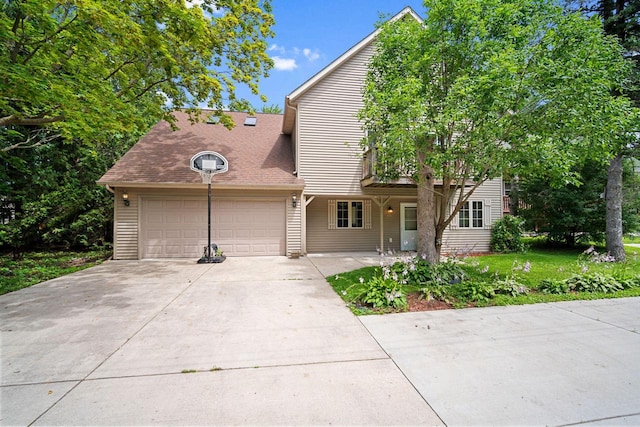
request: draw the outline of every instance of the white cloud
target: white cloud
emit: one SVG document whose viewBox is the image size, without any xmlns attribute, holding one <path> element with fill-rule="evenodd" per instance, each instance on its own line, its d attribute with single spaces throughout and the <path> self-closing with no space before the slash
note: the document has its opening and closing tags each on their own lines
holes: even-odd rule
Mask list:
<svg viewBox="0 0 640 427">
<path fill-rule="evenodd" d="M 320 57 L 320 55 L 317 50 L 312 51 L 312 50 L 308 48 L 304 48 L 303 51 L 303 55 L 311 62 L 315 61 L 316 60 Z"/>
<path fill-rule="evenodd" d="M 292 58 L 282 58 L 278 56 L 271 57 L 274 62 L 274 69 L 281 71 L 291 71 L 297 68 L 296 60 Z"/>
<path fill-rule="evenodd" d="M 268 51 L 272 52 L 275 51 L 283 55 L 287 52 L 286 51 L 284 47 L 276 44 L 273 44 L 268 47 Z"/>
</svg>

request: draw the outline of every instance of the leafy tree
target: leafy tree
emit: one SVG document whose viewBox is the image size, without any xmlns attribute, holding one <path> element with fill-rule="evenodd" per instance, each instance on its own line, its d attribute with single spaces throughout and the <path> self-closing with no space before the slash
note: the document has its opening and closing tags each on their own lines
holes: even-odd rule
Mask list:
<svg viewBox="0 0 640 427">
<path fill-rule="evenodd" d="M 567 2 L 571 8 L 577 8 L 587 15 L 597 14 L 603 21 L 604 29 L 606 33 L 617 37 L 626 51 L 626 55 L 633 60 L 634 68 L 631 77 L 631 84 L 626 86 L 619 95 L 627 97 L 633 101 L 636 106 L 640 106 L 640 3 L 636 0 L 608 0 L 586 1 L 582 0 L 574 1 Z M 623 261 L 626 257 L 622 239 L 623 229 L 623 158 L 630 155 L 637 147 L 637 143 L 632 136 L 626 140 L 622 139 L 622 143 L 612 157 L 608 167 L 608 176 L 606 192 L 606 246 L 609 253 L 618 261 Z M 633 136 L 638 130 L 637 126 L 629 132 Z"/>
<path fill-rule="evenodd" d="M 266 38 L 272 36 L 273 19 L 270 0 L 215 0 L 183 1 L 147 0 L 5 0 L 0 5 L 0 165 L 0 203 L 11 206 L 16 218 L 0 223 L 0 248 L 12 247 L 15 252 L 37 245 L 76 247 L 89 247 L 108 239 L 111 231 L 112 198 L 105 189 L 96 186 L 95 181 L 154 123 L 162 119 L 174 123 L 173 111 L 183 107 L 198 121 L 198 107 L 205 104 L 221 116 L 221 122 L 230 127 L 234 124 L 223 112 L 226 108 L 248 110 L 251 105 L 236 96 L 236 84 L 247 85 L 257 94 L 259 80 L 267 75 L 272 63 L 266 52 Z"/>
<path fill-rule="evenodd" d="M 364 106 L 358 114 L 370 136 L 362 145 L 376 150 L 379 176 L 391 180 L 403 174 L 411 174 L 417 183 L 418 219 L 418 251 L 433 263 L 438 261 L 444 230 L 478 187 L 488 180 L 499 176 L 507 170 L 518 171 L 520 176 L 533 175 L 550 176 L 555 184 L 576 180 L 571 168 L 586 150 L 609 153 L 610 137 L 626 127 L 633 111 L 626 100 L 613 97 L 611 92 L 622 85 L 629 67 L 616 40 L 603 35 L 600 21 L 565 12 L 549 0 L 427 0 L 428 18 L 422 23 L 408 18 L 382 24 L 364 88 Z"/>
<path fill-rule="evenodd" d="M 265 104 L 262 109 L 263 114 L 264 113 L 275 114 L 282 114 L 282 109 L 280 105 L 276 104 L 272 104 L 268 106 Z"/>
<path fill-rule="evenodd" d="M 84 144 L 68 144 L 60 137 L 31 149 L 21 149 L 10 152 L 0 152 L 0 162 L 3 166 L 0 181 L 0 194 L 11 203 L 15 217 L 5 223 L 0 220 L 0 248 L 11 248 L 16 257 L 26 248 L 47 247 L 85 249 L 103 245 L 112 238 L 113 198 L 105 188 L 96 186 L 95 182 L 137 139 L 139 135 L 131 135 L 127 137 L 115 138 L 106 143 L 88 147 Z"/>
<path fill-rule="evenodd" d="M 272 36 L 273 19 L 269 0 L 204 0 L 196 2 L 144 0 L 5 0 L 0 7 L 0 128 L 14 137 L 1 139 L 3 151 L 42 144 L 60 134 L 65 140 L 88 142 L 107 139 L 111 135 L 138 131 L 144 127 L 148 119 L 175 121 L 170 112 L 188 106 L 194 120 L 198 105 L 205 104 L 217 111 L 225 125 L 232 126 L 231 119 L 223 114 L 223 108 L 248 107 L 248 103 L 236 98 L 236 83 L 247 84 L 257 95 L 259 78 L 267 75 L 272 63 L 266 52 L 266 38 Z M 16 126 L 46 126 L 45 131 L 37 127 L 22 139 Z"/>
<path fill-rule="evenodd" d="M 527 208 L 518 210 L 518 214 L 526 218 L 528 229 L 548 234 L 549 240 L 573 245 L 578 241 L 585 243 L 592 241 L 602 241 L 605 227 L 605 201 L 602 196 L 606 182 L 606 169 L 594 162 L 587 162 L 578 172 L 581 177 L 581 182 L 568 184 L 555 189 L 545 177 L 533 178 L 520 182 L 519 196 L 525 203 Z"/>
<path fill-rule="evenodd" d="M 547 179 L 532 177 L 520 183 L 518 197 L 522 199 L 527 207 L 517 212 L 527 220 L 527 229 L 546 233 L 549 240 L 572 245 L 578 243 L 601 242 L 605 241 L 606 220 L 606 201 L 603 197 L 607 181 L 607 169 L 602 167 L 601 162 L 587 161 L 577 171 L 581 178 L 579 184 L 570 184 L 555 189 Z M 632 162 L 629 160 L 624 163 L 624 198 L 622 219 L 626 230 L 632 232 L 638 229 L 638 217 L 639 199 L 638 178 L 634 172 Z"/>
</svg>

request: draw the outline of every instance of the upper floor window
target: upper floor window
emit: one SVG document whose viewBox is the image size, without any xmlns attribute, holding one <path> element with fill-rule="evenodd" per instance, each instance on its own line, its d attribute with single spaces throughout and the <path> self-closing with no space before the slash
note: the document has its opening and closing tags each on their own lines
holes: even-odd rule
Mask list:
<svg viewBox="0 0 640 427">
<path fill-rule="evenodd" d="M 458 226 L 461 228 L 483 228 L 484 225 L 483 220 L 483 210 L 484 210 L 482 201 L 466 201 L 458 213 Z"/>
</svg>

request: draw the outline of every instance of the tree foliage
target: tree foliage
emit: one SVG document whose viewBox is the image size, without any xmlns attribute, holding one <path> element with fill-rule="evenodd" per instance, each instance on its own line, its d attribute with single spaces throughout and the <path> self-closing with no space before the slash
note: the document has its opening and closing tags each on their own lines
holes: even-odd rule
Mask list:
<svg viewBox="0 0 640 427">
<path fill-rule="evenodd" d="M 110 239 L 113 198 L 106 189 L 95 186 L 95 181 L 156 122 L 163 119 L 173 123 L 172 111 L 184 108 L 197 120 L 198 107 L 205 105 L 215 111 L 227 127 L 234 125 L 223 109 L 250 109 L 249 103 L 236 96 L 237 85 L 246 85 L 257 95 L 259 79 L 267 75 L 272 63 L 266 52 L 268 37 L 272 36 L 273 17 L 269 0 L 204 0 L 194 1 L 148 0 L 7 0 L 0 3 L 0 192 L 0 248 L 12 247 L 14 251 L 40 246 L 87 248 Z"/>
<path fill-rule="evenodd" d="M 271 27 L 273 23 L 269 0 L 205 0 L 194 6 L 191 2 L 159 0 L 6 0 L 0 7 L 0 128 L 4 133 L 2 150 L 42 143 L 41 129 L 32 132 L 22 141 L 8 145 L 6 135 L 11 132 L 16 137 L 14 126 L 42 126 L 67 140 L 84 141 L 106 140 L 111 135 L 140 131 L 149 118 L 174 121 L 171 110 L 184 107 L 196 108 L 203 103 L 222 114 L 223 108 L 243 103 L 235 96 L 236 84 L 247 84 L 257 95 L 259 78 L 266 75 L 272 64 L 266 52 L 266 38 L 272 35 Z"/>
<path fill-rule="evenodd" d="M 634 66 L 630 78 L 631 83 L 625 87 L 617 94 L 631 99 L 636 107 L 640 107 L 640 3 L 636 0 L 570 0 L 566 2 L 570 8 L 575 8 L 585 14 L 599 16 L 602 20 L 605 32 L 618 38 L 625 50 L 625 55 L 633 61 Z M 628 132 L 630 136 L 626 141 L 622 139 L 617 151 L 611 156 L 608 172 L 606 195 L 606 246 L 609 253 L 618 261 L 624 261 L 626 257 L 622 238 L 623 234 L 623 176 L 622 169 L 624 156 L 634 155 L 638 145 L 637 137 L 638 127 L 637 125 Z"/>
<path fill-rule="evenodd" d="M 443 231 L 478 187 L 488 180 L 516 170 L 522 175 L 548 176 L 557 184 L 577 179 L 572 169 L 587 150 L 604 154 L 610 152 L 611 135 L 619 135 L 635 115 L 628 101 L 612 96 L 612 92 L 624 85 L 630 68 L 616 39 L 603 35 L 601 23 L 596 19 L 586 19 L 578 14 L 566 13 L 551 0 L 427 0 L 428 17 L 423 23 L 407 18 L 382 24 L 364 88 L 364 105 L 359 116 L 372 137 L 362 143 L 366 147 L 374 146 L 379 164 L 378 174 L 390 180 L 405 172 L 411 172 L 418 185 L 418 250 L 434 262 L 438 261 Z"/>
<path fill-rule="evenodd" d="M 607 169 L 599 162 L 587 161 L 575 171 L 581 176 L 579 185 L 573 184 L 554 188 L 547 179 L 533 177 L 520 183 L 518 197 L 523 200 L 526 208 L 518 210 L 518 215 L 522 215 L 526 220 L 527 229 L 546 234 L 550 241 L 573 245 L 577 243 L 603 242 L 606 228 L 605 219 L 606 200 L 604 198 L 604 193 L 607 182 Z M 624 170 L 624 192 L 622 217 L 624 229 L 634 233 L 638 228 L 638 210 L 640 206 L 639 180 L 635 173 L 632 161 L 626 160 Z"/>
</svg>

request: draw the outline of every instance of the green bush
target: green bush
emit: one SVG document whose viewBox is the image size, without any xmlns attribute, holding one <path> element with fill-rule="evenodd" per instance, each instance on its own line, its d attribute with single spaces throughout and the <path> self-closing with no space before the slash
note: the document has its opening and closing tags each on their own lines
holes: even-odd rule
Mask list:
<svg viewBox="0 0 640 427">
<path fill-rule="evenodd" d="M 565 280 L 561 280 L 543 279 L 538 286 L 538 290 L 543 293 L 548 294 L 563 294 L 569 292 L 569 286 Z"/>
<path fill-rule="evenodd" d="M 380 276 L 375 276 L 366 283 L 366 288 L 365 295 L 362 301 L 367 304 L 371 304 L 375 308 L 387 308 L 391 307 L 397 309 L 406 309 L 407 305 L 406 295 L 399 284 L 393 279 Z"/>
<path fill-rule="evenodd" d="M 495 289 L 490 283 L 478 281 L 467 281 L 456 286 L 457 292 L 462 299 L 474 302 L 487 303 L 495 296 Z"/>
<path fill-rule="evenodd" d="M 460 282 L 465 279 L 466 273 L 460 264 L 449 260 L 435 264 L 431 264 L 418 257 L 413 257 L 394 263 L 391 267 L 391 273 L 395 273 L 396 277 L 403 278 L 408 284 L 421 285 L 438 285 L 442 284 L 446 285 Z"/>
<path fill-rule="evenodd" d="M 522 239 L 524 220 L 518 217 L 510 215 L 506 215 L 497 221 L 493 226 L 491 233 L 490 247 L 492 251 L 501 253 L 518 252 L 523 252 L 525 249 L 525 245 Z"/>
<path fill-rule="evenodd" d="M 529 288 L 523 284 L 519 282 L 513 277 L 508 277 L 508 278 L 501 280 L 496 281 L 493 285 L 495 294 L 499 294 L 508 295 L 515 297 L 519 295 L 525 295 L 529 293 Z"/>
<path fill-rule="evenodd" d="M 596 273 L 583 275 L 575 275 L 565 280 L 570 289 L 579 292 L 596 292 L 609 293 L 618 291 L 624 289 L 623 285 L 614 278 L 610 276 L 606 276 Z"/>
<path fill-rule="evenodd" d="M 431 284 L 420 289 L 420 297 L 424 298 L 428 301 L 434 300 L 441 301 L 448 303 L 452 303 L 449 290 L 449 286 L 441 285 L 437 285 Z"/>
</svg>

